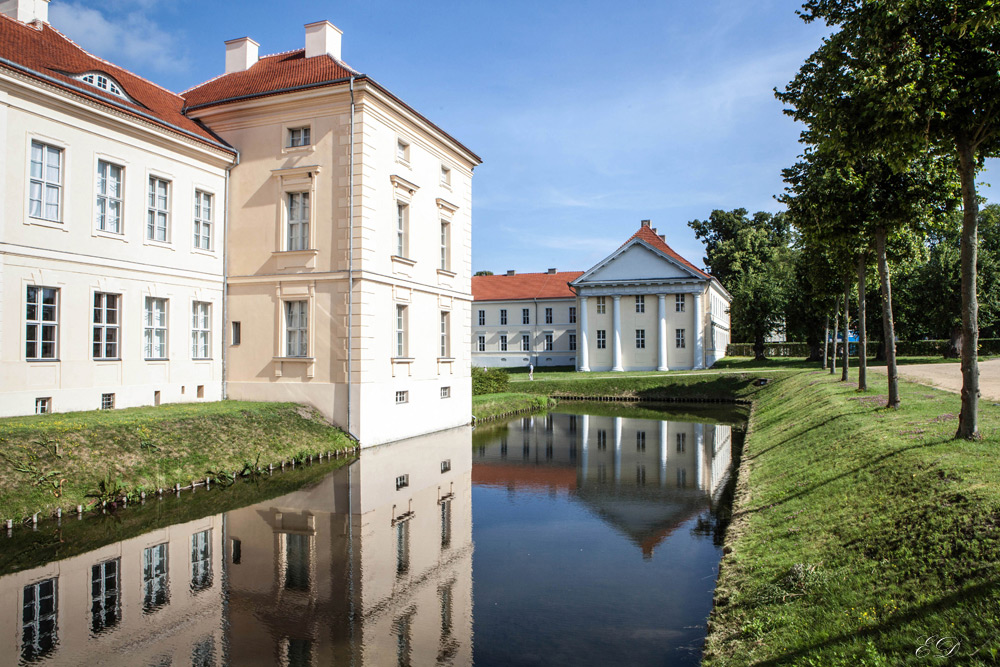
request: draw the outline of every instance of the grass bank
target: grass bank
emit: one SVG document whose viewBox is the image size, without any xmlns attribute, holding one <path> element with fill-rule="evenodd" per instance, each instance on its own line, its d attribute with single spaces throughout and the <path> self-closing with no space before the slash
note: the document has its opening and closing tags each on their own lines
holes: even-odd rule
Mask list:
<svg viewBox="0 0 1000 667">
<path fill-rule="evenodd" d="M 473 414 L 478 422 L 486 421 L 514 413 L 529 412 L 535 412 L 549 408 L 555 402 L 542 395 L 509 392 L 474 396 L 472 402 L 472 408 Z"/>
<path fill-rule="evenodd" d="M 995 664 L 1000 650 L 1000 494 L 1000 407 L 982 401 L 980 418 L 985 440 L 978 442 L 953 440 L 961 400 L 957 395 L 902 381 L 902 410 L 884 410 L 885 381 L 880 375 L 870 376 L 870 392 L 862 393 L 818 370 L 782 374 L 757 393 L 744 449 L 733 520 L 729 528 L 703 662 L 708 665 L 804 665 Z"/>
<path fill-rule="evenodd" d="M 709 401 L 720 398 L 749 399 L 760 389 L 754 383 L 759 379 L 771 380 L 781 374 L 768 371 L 748 370 L 728 373 L 706 372 L 666 374 L 636 373 L 599 374 L 577 373 L 556 374 L 552 379 L 546 374 L 536 374 L 534 381 L 510 382 L 519 392 L 543 395 L 553 397 L 570 396 L 594 398 L 613 397 L 624 399 L 667 400 L 676 399 Z"/>
<path fill-rule="evenodd" d="M 87 507 L 125 493 L 135 496 L 178 483 L 185 486 L 196 480 L 259 465 L 353 447 L 351 440 L 311 409 L 294 404 L 224 401 L 215 403 L 183 404 L 109 411 L 54 414 L 0 419 L 0 519 L 20 520 L 36 512 L 47 514 L 60 507 L 65 511 L 80 505 Z"/>
</svg>

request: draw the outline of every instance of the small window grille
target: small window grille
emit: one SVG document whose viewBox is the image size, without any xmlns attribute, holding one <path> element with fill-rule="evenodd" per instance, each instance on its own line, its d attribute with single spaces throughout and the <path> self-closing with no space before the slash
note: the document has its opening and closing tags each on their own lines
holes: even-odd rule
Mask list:
<svg viewBox="0 0 1000 667">
<path fill-rule="evenodd" d="M 408 402 L 408 391 L 397 391 L 395 394 L 395 400 L 396 404 L 402 404 Z"/>
<path fill-rule="evenodd" d="M 445 386 L 440 388 L 440 398 L 445 399 L 450 398 L 451 395 L 450 386 Z"/>
<path fill-rule="evenodd" d="M 441 461 L 441 474 L 445 473 L 451 470 L 451 463 L 450 459 Z"/>
<path fill-rule="evenodd" d="M 399 490 L 403 488 L 408 487 L 409 483 L 409 478 L 408 474 L 397 476 L 395 482 L 396 490 Z"/>
<path fill-rule="evenodd" d="M 36 398 L 35 405 L 35 414 L 46 414 L 50 413 L 51 409 L 51 397 L 45 397 L 41 398 Z"/>
<path fill-rule="evenodd" d="M 114 409 L 115 405 L 115 393 L 103 393 L 101 400 L 101 410 L 109 410 Z"/>
</svg>

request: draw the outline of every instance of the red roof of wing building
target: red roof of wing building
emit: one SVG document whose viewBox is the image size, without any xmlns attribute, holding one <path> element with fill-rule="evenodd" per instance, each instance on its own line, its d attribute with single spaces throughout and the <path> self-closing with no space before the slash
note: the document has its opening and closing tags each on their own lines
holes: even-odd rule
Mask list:
<svg viewBox="0 0 1000 667">
<path fill-rule="evenodd" d="M 11 70 L 154 123 L 169 129 L 177 130 L 198 140 L 233 151 L 203 126 L 183 114 L 184 101 L 182 97 L 107 61 L 92 55 L 47 23 L 37 22 L 26 24 L 0 13 L 0 68 Z M 128 100 L 79 80 L 74 77 L 89 72 L 102 72 L 114 79 L 132 100 Z"/>
<path fill-rule="evenodd" d="M 567 298 L 575 298 L 575 293 L 570 290 L 568 283 L 584 274 L 580 271 L 573 272 L 539 273 L 525 273 L 510 275 L 473 276 L 472 281 L 472 292 L 475 301 L 521 300 Z"/>
<path fill-rule="evenodd" d="M 712 276 L 697 267 L 675 251 L 649 226 L 644 225 L 620 247 L 623 247 L 637 238 L 643 241 L 696 272 L 700 275 L 708 279 L 712 279 Z"/>
</svg>

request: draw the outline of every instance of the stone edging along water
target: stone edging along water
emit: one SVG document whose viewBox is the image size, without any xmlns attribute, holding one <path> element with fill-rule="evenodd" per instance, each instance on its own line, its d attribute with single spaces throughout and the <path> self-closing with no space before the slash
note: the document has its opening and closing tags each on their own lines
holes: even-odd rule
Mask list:
<svg viewBox="0 0 1000 667">
<path fill-rule="evenodd" d="M 101 509 L 101 514 L 106 513 L 109 506 L 113 509 L 126 509 L 130 498 L 141 503 L 145 502 L 147 496 L 145 491 L 138 492 L 123 490 L 120 496 L 95 502 L 86 511 L 82 504 L 77 505 L 74 512 L 78 519 L 82 519 L 88 512 L 97 515 L 96 509 Z M 282 460 L 276 464 L 272 463 L 254 470 L 233 471 L 231 483 L 239 479 L 264 474 L 270 474 L 275 470 L 284 471 L 286 466 L 294 469 L 297 461 L 303 465 L 311 465 L 314 455 L 308 455 Z M 212 477 L 205 477 L 204 480 L 192 480 L 189 485 L 183 486 L 176 482 L 172 488 L 159 488 L 147 495 L 160 498 L 172 492 L 179 496 L 182 491 L 193 491 L 198 487 L 211 488 Z M 31 526 L 33 530 L 37 529 L 40 512 L 35 512 L 20 522 L 8 518 L 2 520 L 9 538 L 12 534 L 15 525 Z M 317 461 L 321 463 L 325 457 L 327 461 L 358 454 L 360 446 L 356 445 L 345 449 L 321 452 L 315 455 Z M 61 506 L 47 517 L 62 520 L 63 512 Z M 217 483 L 224 488 L 225 484 L 216 477 Z"/>
</svg>

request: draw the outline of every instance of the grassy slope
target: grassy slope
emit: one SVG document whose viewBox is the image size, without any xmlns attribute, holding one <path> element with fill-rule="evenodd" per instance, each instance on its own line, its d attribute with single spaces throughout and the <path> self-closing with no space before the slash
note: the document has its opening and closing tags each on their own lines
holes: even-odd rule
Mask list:
<svg viewBox="0 0 1000 667">
<path fill-rule="evenodd" d="M 922 664 L 944 661 L 915 653 L 928 636 L 952 636 L 961 643 L 947 661 L 951 664 L 994 664 L 1000 642 L 1000 471 L 996 453 L 1000 442 L 1000 407 L 981 402 L 982 442 L 953 441 L 959 396 L 909 383 L 902 383 L 903 409 L 895 413 L 884 410 L 884 377 L 870 377 L 871 390 L 865 395 L 819 371 L 805 371 L 781 376 L 758 395 L 743 455 L 744 464 L 722 567 L 706 650 L 705 664 L 875 665 Z M 954 643 L 939 644 L 942 653 Z"/>
<path fill-rule="evenodd" d="M 119 485 L 128 491 L 148 490 L 204 479 L 210 470 L 235 471 L 258 460 L 262 466 L 307 453 L 345 449 L 352 444 L 342 432 L 326 423 L 318 414 L 294 404 L 258 403 L 226 401 L 217 403 L 183 404 L 121 410 L 43 415 L 0 420 L 0 517 L 18 520 L 35 512 L 49 513 L 57 507 L 72 508 L 79 504 L 90 506 L 103 481 L 105 488 Z"/>
<path fill-rule="evenodd" d="M 749 399 L 758 389 L 752 382 L 759 377 L 771 379 L 780 375 L 773 372 L 759 373 L 750 370 L 743 372 L 682 374 L 670 375 L 620 373 L 608 376 L 576 373 L 556 374 L 556 379 L 551 379 L 540 373 L 533 382 L 511 382 L 511 386 L 522 392 L 558 397 L 567 395 L 596 397 L 611 396 L 626 398 L 657 398 L 712 399 L 722 397 Z"/>
<path fill-rule="evenodd" d="M 506 393 L 490 394 L 474 396 L 472 400 L 472 411 L 478 421 L 488 420 L 506 414 L 514 412 L 531 412 L 543 410 L 549 407 L 550 401 L 546 397 L 537 395 L 521 393 Z"/>
</svg>

